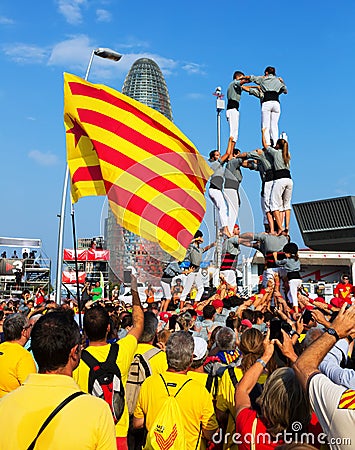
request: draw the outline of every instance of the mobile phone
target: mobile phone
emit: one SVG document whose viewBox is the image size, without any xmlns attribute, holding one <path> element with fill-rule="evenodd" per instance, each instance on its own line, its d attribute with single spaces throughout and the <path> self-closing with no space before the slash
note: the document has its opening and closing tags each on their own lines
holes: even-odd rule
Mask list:
<svg viewBox="0 0 355 450">
<path fill-rule="evenodd" d="M 305 310 L 302 315 L 302 317 L 303 323 L 307 325 L 312 319 L 312 315 L 310 310 Z"/>
<path fill-rule="evenodd" d="M 272 319 L 270 322 L 270 340 L 274 339 L 278 339 L 281 343 L 283 340 L 283 336 L 281 330 L 281 320 L 277 319 Z"/>
</svg>

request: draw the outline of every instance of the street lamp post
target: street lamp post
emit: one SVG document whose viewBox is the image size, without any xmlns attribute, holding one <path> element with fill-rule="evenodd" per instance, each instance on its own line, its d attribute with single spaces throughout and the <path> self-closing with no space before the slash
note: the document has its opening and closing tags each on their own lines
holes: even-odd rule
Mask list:
<svg viewBox="0 0 355 450">
<path fill-rule="evenodd" d="M 56 304 L 61 304 L 62 267 L 63 257 L 63 243 L 64 229 L 65 217 L 66 201 L 68 192 L 69 178 L 69 168 L 67 163 L 63 186 L 60 215 L 58 215 L 59 219 L 58 244 L 57 251 L 57 261 L 56 284 Z M 94 56 L 112 60 L 116 62 L 122 58 L 122 55 L 115 51 L 108 48 L 97 48 L 92 51 L 84 79 L 87 82 L 90 71 Z M 78 282 L 77 255 L 76 254 L 76 242 L 74 242 L 75 262 L 77 282 Z M 72 218 L 74 218 L 74 210 L 72 204 Z M 79 305 L 80 300 L 79 295 L 77 299 Z"/>
</svg>

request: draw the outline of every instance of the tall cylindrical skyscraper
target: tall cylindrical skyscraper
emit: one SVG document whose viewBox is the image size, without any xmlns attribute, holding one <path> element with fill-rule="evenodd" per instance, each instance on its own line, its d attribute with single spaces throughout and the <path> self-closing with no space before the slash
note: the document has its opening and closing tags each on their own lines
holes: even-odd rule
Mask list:
<svg viewBox="0 0 355 450">
<path fill-rule="evenodd" d="M 115 279 L 124 280 L 124 270 L 131 266 L 137 270 L 143 280 L 151 281 L 155 277 L 160 277 L 162 272 L 162 262 L 168 258 L 167 254 L 162 250 L 158 244 L 150 242 L 140 237 L 118 225 L 114 216 L 110 208 L 108 211 L 106 243 L 110 253 L 111 279 Z M 172 113 L 169 95 L 166 83 L 163 75 L 158 65 L 153 60 L 146 58 L 141 58 L 135 61 L 125 79 L 122 91 L 122 93 L 156 110 L 165 115 L 168 119 L 172 120 Z"/>
</svg>

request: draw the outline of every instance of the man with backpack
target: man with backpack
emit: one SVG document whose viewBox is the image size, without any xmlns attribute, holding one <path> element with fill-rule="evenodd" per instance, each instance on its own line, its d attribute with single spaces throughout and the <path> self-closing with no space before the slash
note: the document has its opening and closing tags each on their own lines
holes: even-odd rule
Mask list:
<svg viewBox="0 0 355 450">
<path fill-rule="evenodd" d="M 81 338 L 79 328 L 70 313 L 62 311 L 54 311 L 40 317 L 33 327 L 31 335 L 31 347 L 40 372 L 30 374 L 22 385 L 0 400 L 0 421 L 1 425 L 0 442 L 0 448 L 9 450 L 30 449 L 87 449 L 116 450 L 114 425 L 109 407 L 104 401 L 81 392 L 72 377 L 72 373 L 79 363 L 81 352 Z"/>
<path fill-rule="evenodd" d="M 147 448 L 156 449 L 162 448 L 194 450 L 200 447 L 201 438 L 211 439 L 218 427 L 210 394 L 202 384 L 188 377 L 187 373 L 192 362 L 194 351 L 194 340 L 190 333 L 183 331 L 173 332 L 166 343 L 166 353 L 168 365 L 168 370 L 162 374 L 153 375 L 144 381 L 140 391 L 136 408 L 134 413 L 133 424 L 134 428 L 144 428 L 144 423 L 148 431 L 147 442 Z"/>
<path fill-rule="evenodd" d="M 151 375 L 162 373 L 168 369 L 167 361 L 165 352 L 152 345 L 156 336 L 159 321 L 156 315 L 151 311 L 144 312 L 144 329 L 139 341 L 135 356 L 130 368 L 126 385 L 125 391 L 129 414 L 131 418 L 135 409 L 142 383 Z M 129 448 L 132 450 L 137 449 L 141 449 L 144 443 L 145 435 L 141 430 L 133 430 L 130 422 L 130 427 L 128 437 Z"/>
<path fill-rule="evenodd" d="M 117 449 L 128 450 L 127 437 L 129 422 L 129 417 L 127 405 L 124 394 L 124 388 L 126 384 L 130 367 L 136 353 L 138 340 L 142 334 L 144 323 L 144 316 L 139 297 L 134 285 L 134 281 L 132 278 L 132 317 L 133 325 L 126 337 L 120 339 L 118 343 L 107 344 L 107 336 L 110 328 L 109 315 L 105 308 L 99 305 L 94 306 L 85 312 L 83 322 L 84 330 L 89 341 L 89 345 L 84 351 L 78 368 L 74 373 L 74 378 L 83 391 L 104 397 L 110 405 L 116 425 L 116 435 Z M 110 374 L 112 382 L 106 386 L 101 380 L 110 379 Z"/>
</svg>

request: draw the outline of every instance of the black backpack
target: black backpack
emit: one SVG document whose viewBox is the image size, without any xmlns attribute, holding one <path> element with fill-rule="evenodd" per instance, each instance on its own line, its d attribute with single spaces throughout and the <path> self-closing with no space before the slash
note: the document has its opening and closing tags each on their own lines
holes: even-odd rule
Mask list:
<svg viewBox="0 0 355 450">
<path fill-rule="evenodd" d="M 90 368 L 88 383 L 88 392 L 97 397 L 104 399 L 109 404 L 115 423 L 119 421 L 122 416 L 125 404 L 125 394 L 120 370 L 116 362 L 119 349 L 119 345 L 116 343 L 112 344 L 106 361 L 102 362 L 97 361 L 87 350 L 83 350 L 81 358 Z"/>
</svg>

